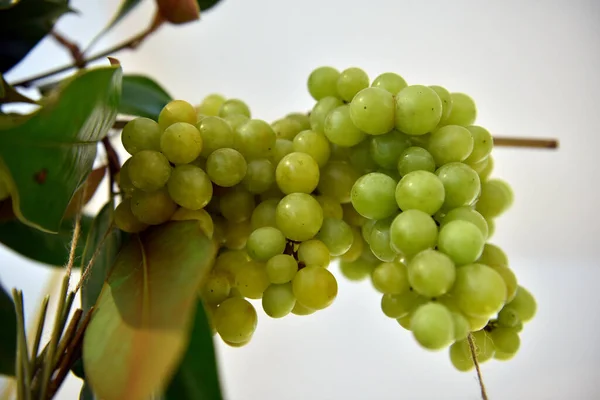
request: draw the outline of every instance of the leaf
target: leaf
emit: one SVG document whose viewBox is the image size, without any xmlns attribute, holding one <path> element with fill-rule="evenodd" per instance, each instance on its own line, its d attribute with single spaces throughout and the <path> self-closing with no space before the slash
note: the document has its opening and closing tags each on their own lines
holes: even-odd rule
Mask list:
<svg viewBox="0 0 600 400">
<path fill-rule="evenodd" d="M 95 400 L 96 398 L 93 392 L 87 382 L 84 382 L 84 383 L 80 392 L 79 400 Z"/>
<path fill-rule="evenodd" d="M 163 88 L 150 78 L 142 75 L 123 75 L 123 84 L 122 97 L 119 109 L 119 113 L 150 118 L 156 120 L 161 110 L 172 98 Z"/>
<path fill-rule="evenodd" d="M 207 318 L 206 311 L 201 301 L 199 301 L 196 308 L 196 313 L 189 346 L 185 354 L 184 358 L 171 382 L 168 387 L 164 396 L 164 400 L 194 400 L 198 399 L 207 400 L 221 400 L 223 397 L 221 392 L 214 348 L 213 338 Z"/>
<path fill-rule="evenodd" d="M 200 8 L 201 12 L 202 12 L 206 11 L 210 9 L 220 2 L 222 0 L 197 0 L 197 2 Z"/>
<path fill-rule="evenodd" d="M 44 232 L 24 224 L 17 220 L 13 220 L 0 223 L 0 242 L 14 251 L 32 260 L 53 266 L 59 267 L 63 267 L 67 264 L 73 232 L 74 224 L 73 218 L 63 222 L 59 231 L 57 234 Z M 81 221 L 81 238 L 84 239 L 87 235 L 93 220 L 92 217 L 83 215 Z M 76 251 L 77 260 L 79 260 L 84 250 L 84 240 L 79 241 Z"/>
<path fill-rule="evenodd" d="M 0 11 L 0 72 L 7 72 L 24 58 L 37 44 L 40 40 L 50 32 L 59 17 L 70 11 L 68 0 L 22 0 L 11 8 Z"/>
<path fill-rule="evenodd" d="M 50 94 L 44 107 L 30 115 L 6 121 L 5 117 L 0 118 L 0 171 L 4 176 L 12 196 L 13 211 L 21 221 L 42 230 L 57 232 L 68 205 L 74 194 L 90 173 L 96 154 L 97 144 L 107 133 L 115 121 L 118 103 L 120 96 L 121 68 L 112 66 L 93 69 L 84 72 L 66 84 L 62 90 Z"/>
<path fill-rule="evenodd" d="M 139 235 L 133 235 L 128 243 L 120 251 L 104 285 L 83 340 L 83 359 L 87 381 L 100 399 L 107 400 L 141 400 L 164 388 L 171 379 L 182 358 L 189 341 L 199 287 L 204 281 L 215 259 L 216 245 L 202 233 L 200 225 L 193 221 L 177 221 L 150 228 Z"/>
<path fill-rule="evenodd" d="M 84 184 L 76 192 L 72 198 L 65 212 L 65 217 L 68 218 L 74 216 L 80 210 L 80 206 L 84 206 L 89 202 L 96 192 L 98 187 L 104 178 L 107 167 L 103 166 L 93 170 L 88 176 Z"/>
<path fill-rule="evenodd" d="M 87 47 L 86 51 L 90 50 L 98 41 L 102 37 L 113 28 L 128 14 L 137 6 L 141 3 L 142 0 L 123 0 L 119 8 L 107 26 L 95 36 Z"/>
<path fill-rule="evenodd" d="M 0 374 L 7 375 L 14 375 L 16 351 L 17 333 L 17 327 L 15 306 L 11 297 L 0 284 L 0 326 L 2 327 L 0 330 Z"/>
<path fill-rule="evenodd" d="M 16 5 L 20 0 L 0 0 L 0 10 L 7 9 L 12 7 Z"/>
<path fill-rule="evenodd" d="M 23 95 L 5 81 L 1 72 L 0 75 L 0 104 L 15 103 L 24 103 L 37 104 L 35 101 Z"/>
</svg>

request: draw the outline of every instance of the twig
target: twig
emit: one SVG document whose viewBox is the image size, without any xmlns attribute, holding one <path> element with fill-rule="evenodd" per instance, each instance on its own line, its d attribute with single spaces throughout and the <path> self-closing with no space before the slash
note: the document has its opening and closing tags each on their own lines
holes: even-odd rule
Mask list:
<svg viewBox="0 0 600 400">
<path fill-rule="evenodd" d="M 66 49 L 69 51 L 74 62 L 74 66 L 80 69 L 85 67 L 87 61 L 84 58 L 83 54 L 80 49 L 78 45 L 61 34 L 55 30 L 52 30 L 50 33 L 53 38 Z"/>
<path fill-rule="evenodd" d="M 81 318 L 83 313 L 82 309 L 77 309 L 74 313 L 69 324 L 67 329 L 64 334 L 62 339 L 59 344 L 57 350 L 54 365 L 55 370 L 60 364 L 65 355 L 65 351 L 74 335 L 75 334 Z"/>
<path fill-rule="evenodd" d="M 35 338 L 33 343 L 31 359 L 30 364 L 30 369 L 32 372 L 32 378 L 35 374 L 35 369 L 37 354 L 38 353 L 46 317 L 48 307 L 49 299 L 49 295 L 46 295 L 43 299 L 39 314 L 38 321 L 36 329 Z"/>
<path fill-rule="evenodd" d="M 108 136 L 102 139 L 102 143 L 106 152 L 108 164 L 110 187 L 109 189 L 111 194 L 113 193 L 115 180 L 115 176 L 119 173 L 120 169 L 120 162 L 119 157 L 117 153 L 112 145 Z"/>
<path fill-rule="evenodd" d="M 81 229 L 81 218 L 84 199 L 86 197 L 87 187 L 87 181 L 84 185 L 83 193 L 80 198 L 79 203 L 78 210 L 75 217 L 75 224 L 73 234 L 66 271 L 67 276 L 70 278 L 75 259 L 77 244 L 79 240 Z"/>
<path fill-rule="evenodd" d="M 17 354 L 16 371 L 18 390 L 18 396 L 19 400 L 31 400 L 31 374 L 28 356 L 24 311 L 23 300 L 23 292 L 13 288 L 12 292 L 15 305 L 15 310 L 17 317 Z"/>
<path fill-rule="evenodd" d="M 79 281 L 76 287 L 75 292 L 76 293 L 79 291 L 90 273 L 97 258 L 101 251 L 105 241 L 112 232 L 113 226 L 113 222 L 112 220 L 109 226 L 102 239 L 99 243 L 88 263 L 82 273 Z"/>
<path fill-rule="evenodd" d="M 556 139 L 543 139 L 527 138 L 505 137 L 494 137 L 494 146 L 513 147 L 537 148 L 544 149 L 557 149 L 559 146 L 559 141 Z"/>
<path fill-rule="evenodd" d="M 478 360 L 477 359 L 476 349 L 472 334 L 468 334 L 468 341 L 471 354 L 473 362 L 475 367 L 480 388 L 482 400 L 488 400 L 487 394 L 483 380 Z"/>
</svg>

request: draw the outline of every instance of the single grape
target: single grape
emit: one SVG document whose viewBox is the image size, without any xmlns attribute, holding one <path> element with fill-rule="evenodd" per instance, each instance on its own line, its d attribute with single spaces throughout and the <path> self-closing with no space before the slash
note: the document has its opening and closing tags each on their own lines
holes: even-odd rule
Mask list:
<svg viewBox="0 0 600 400">
<path fill-rule="evenodd" d="M 125 232 L 132 233 L 136 233 L 145 230 L 148 226 L 148 225 L 138 220 L 132 212 L 131 205 L 131 199 L 125 199 L 116 207 L 114 217 L 115 225 L 121 230 Z"/>
<path fill-rule="evenodd" d="M 512 202 L 512 191 L 506 183 L 500 180 L 494 179 L 481 183 L 481 195 L 477 200 L 476 207 L 477 211 L 481 213 L 484 217 L 491 218 L 497 217 L 507 210 L 510 206 Z"/>
<path fill-rule="evenodd" d="M 390 226 L 392 221 L 392 217 L 376 221 L 370 232 L 368 242 L 372 253 L 380 260 L 386 262 L 393 262 L 399 255 L 391 245 L 391 230 Z"/>
<path fill-rule="evenodd" d="M 316 266 L 307 266 L 297 272 L 292 282 L 293 288 L 293 292 L 298 302 L 308 308 L 317 310 L 326 308 L 331 305 L 337 295 L 338 288 L 336 279 L 327 269 Z"/>
<path fill-rule="evenodd" d="M 251 159 L 268 157 L 275 146 L 276 136 L 271 126 L 265 121 L 257 119 L 250 119 L 245 123 L 238 127 L 234 132 L 235 135 L 234 146 L 246 159 Z"/>
<path fill-rule="evenodd" d="M 354 238 L 350 226 L 344 221 L 340 219 L 330 218 L 324 218 L 321 228 L 315 237 L 324 243 L 329 250 L 329 253 L 333 256 L 339 256 L 347 252 L 351 246 Z"/>
<path fill-rule="evenodd" d="M 294 277 L 298 270 L 298 264 L 293 256 L 285 254 L 277 254 L 268 260 L 266 266 L 266 271 L 270 281 L 273 284 L 283 284 L 291 281 Z"/>
<path fill-rule="evenodd" d="M 499 247 L 491 243 L 485 243 L 483 251 L 477 262 L 483 264 L 490 266 L 493 265 L 508 266 L 509 264 L 508 258 L 504 251 Z"/>
<path fill-rule="evenodd" d="M 440 86 L 434 86 L 429 86 L 429 88 L 436 92 L 436 93 L 442 102 L 442 115 L 439 124 L 443 125 L 448 118 L 451 112 L 452 106 L 452 99 L 450 93 L 444 88 Z"/>
<path fill-rule="evenodd" d="M 451 311 L 452 316 L 454 325 L 454 340 L 462 340 L 466 338 L 469 334 L 471 330 L 469 322 L 467 318 L 458 311 Z"/>
<path fill-rule="evenodd" d="M 293 148 L 294 152 L 299 152 L 308 154 L 316 161 L 319 167 L 325 166 L 330 156 L 330 144 L 325 135 L 322 133 L 310 130 L 305 130 L 296 135 L 293 140 Z"/>
<path fill-rule="evenodd" d="M 236 275 L 236 287 L 242 296 L 252 299 L 260 299 L 270 283 L 266 270 L 266 264 L 255 261 L 247 261 L 239 270 Z"/>
<path fill-rule="evenodd" d="M 281 191 L 277 185 L 271 185 L 271 187 L 266 191 L 262 193 L 258 196 L 261 202 L 269 199 L 275 199 L 279 200 L 284 197 L 284 195 Z"/>
<path fill-rule="evenodd" d="M 330 161 L 320 172 L 320 176 L 319 183 L 317 187 L 320 194 L 326 195 L 332 197 L 342 204 L 351 202 L 351 193 L 353 186 L 359 177 L 359 175 L 351 165 L 345 162 L 339 161 Z"/>
<path fill-rule="evenodd" d="M 369 244 L 370 240 L 370 236 L 374 227 L 374 226 L 377 222 L 377 220 L 373 220 L 369 219 L 365 222 L 361 228 L 362 237 L 367 244 Z"/>
<path fill-rule="evenodd" d="M 406 81 L 399 75 L 395 73 L 390 72 L 386 72 L 381 74 L 375 78 L 371 85 L 373 87 L 384 89 L 393 95 L 395 95 L 407 86 Z"/>
<path fill-rule="evenodd" d="M 297 113 L 291 113 L 286 116 L 286 118 L 291 119 L 297 121 L 300 125 L 300 131 L 306 130 L 310 129 L 310 119 L 307 113 L 301 113 L 295 112 Z"/>
<path fill-rule="evenodd" d="M 286 246 L 286 238 L 278 229 L 271 227 L 262 227 L 253 231 L 248 238 L 246 245 L 247 252 L 250 257 L 258 261 L 266 261 L 278 254 L 282 254 Z"/>
<path fill-rule="evenodd" d="M 169 126 L 162 135 L 160 141 L 160 147 L 163 154 L 174 164 L 185 164 L 194 161 L 201 153 L 203 143 L 201 134 L 194 125 L 183 122 L 178 122 Z"/>
<path fill-rule="evenodd" d="M 441 207 L 444 201 L 445 193 L 444 186 L 440 179 L 432 172 L 424 171 L 414 171 L 404 175 L 397 185 L 395 191 L 395 197 L 397 204 L 402 211 L 413 209 L 419 210 L 431 215 L 437 212 Z"/>
<path fill-rule="evenodd" d="M 517 313 L 519 317 L 522 322 L 527 322 L 533 318 L 537 310 L 537 305 L 535 299 L 532 294 L 523 287 L 519 286 L 517 290 L 514 299 L 507 305 L 510 307 Z"/>
<path fill-rule="evenodd" d="M 451 362 L 454 367 L 459 371 L 464 372 L 470 371 L 474 366 L 474 364 L 470 353 L 468 341 L 464 338 L 463 340 L 457 341 L 451 345 L 449 353 Z"/>
<path fill-rule="evenodd" d="M 507 297 L 506 302 L 512 301 L 516 295 L 517 290 L 518 288 L 518 284 L 517 279 L 514 273 L 511 269 L 506 266 L 500 265 L 487 265 L 489 266 L 501 275 L 503 279 L 507 289 Z"/>
<path fill-rule="evenodd" d="M 171 174 L 171 167 L 166 157 L 160 152 L 148 150 L 144 150 L 137 153 L 129 159 L 127 170 L 131 183 L 138 189 L 147 192 L 151 192 L 160 189 L 167 183 Z"/>
<path fill-rule="evenodd" d="M 241 188 L 236 188 L 229 191 L 220 197 L 220 202 L 219 202 L 221 213 L 227 220 L 236 223 L 249 220 L 255 207 L 255 202 L 254 197 L 252 194 Z"/>
<path fill-rule="evenodd" d="M 395 126 L 399 130 L 409 135 L 422 135 L 431 131 L 437 126 L 441 118 L 442 112 L 442 103 L 436 92 L 426 86 L 418 85 L 411 85 L 401 90 L 396 96 Z"/>
<path fill-rule="evenodd" d="M 280 199 L 276 198 L 272 198 L 263 201 L 257 205 L 253 212 L 251 216 L 251 224 L 253 229 L 257 229 L 264 226 L 276 227 L 276 209 Z"/>
<path fill-rule="evenodd" d="M 265 291 L 262 298 L 262 303 L 263 309 L 267 315 L 273 318 L 281 318 L 289 314 L 295 306 L 296 300 L 295 296 L 294 296 L 291 283 L 286 283 L 284 284 L 271 284 Z"/>
<path fill-rule="evenodd" d="M 412 314 L 408 314 L 400 318 L 397 318 L 396 321 L 405 329 L 410 331 L 410 326 L 412 318 Z"/>
<path fill-rule="evenodd" d="M 373 159 L 371 155 L 371 139 L 369 138 L 360 143 L 348 149 L 349 151 L 348 160 L 354 169 L 360 173 L 363 174 L 376 171 L 379 167 L 377 163 Z"/>
<path fill-rule="evenodd" d="M 242 101 L 238 99 L 228 99 L 222 104 L 219 110 L 219 117 L 226 117 L 239 114 L 245 116 L 249 118 L 251 117 L 251 113 L 249 107 Z"/>
<path fill-rule="evenodd" d="M 258 194 L 266 192 L 271 187 L 275 180 L 275 170 L 272 163 L 266 159 L 256 159 L 250 161 L 247 165 L 246 173 L 242 181 L 244 188 L 251 193 Z"/>
<path fill-rule="evenodd" d="M 270 154 L 269 159 L 275 167 L 279 163 L 282 158 L 294 151 L 293 146 L 293 142 L 287 139 L 283 139 L 277 138 L 275 144 L 275 145 Z"/>
<path fill-rule="evenodd" d="M 397 164 L 397 168 L 400 175 L 403 176 L 411 172 L 421 170 L 431 172 L 435 172 L 435 162 L 432 155 L 425 149 L 421 147 L 413 147 L 406 148 L 400 155 Z"/>
<path fill-rule="evenodd" d="M 390 230 L 390 238 L 392 248 L 408 257 L 410 257 L 422 251 L 435 246 L 437 240 L 438 230 L 435 221 L 427 214 L 419 210 L 408 210 L 401 213 L 393 220 Z"/>
<path fill-rule="evenodd" d="M 282 192 L 286 194 L 297 193 L 311 193 L 318 185 L 320 173 L 318 164 L 310 155 L 298 152 L 294 152 L 284 156 L 277 166 L 275 172 L 275 179 Z"/>
<path fill-rule="evenodd" d="M 240 183 L 247 173 L 247 164 L 243 156 L 236 150 L 229 148 L 222 148 L 211 153 L 206 162 L 206 171 L 211 180 L 219 186 L 230 187 Z"/>
<path fill-rule="evenodd" d="M 283 118 L 272 123 L 271 126 L 277 137 L 282 139 L 293 140 L 296 135 L 303 130 L 302 125 L 298 120 L 291 118 Z M 310 129 L 310 123 L 309 123 L 307 129 Z"/>
<path fill-rule="evenodd" d="M 292 314 L 300 316 L 303 316 L 310 315 L 318 311 L 304 306 L 297 301 L 296 302 L 293 309 L 292 310 Z"/>
<path fill-rule="evenodd" d="M 235 297 L 225 300 L 217 309 L 214 316 L 214 320 L 217 331 L 223 340 L 237 344 L 247 342 L 251 339 L 257 324 L 257 314 L 252 304 L 242 298 Z"/>
<path fill-rule="evenodd" d="M 351 230 L 353 235 L 353 240 L 350 249 L 340 256 L 340 261 L 352 262 L 357 260 L 361 255 L 363 251 L 365 245 L 365 241 L 363 240 L 362 235 L 359 229 L 355 226 L 351 226 Z"/>
<path fill-rule="evenodd" d="M 221 251 L 217 257 L 214 264 L 213 271 L 217 272 L 218 271 L 223 273 L 227 276 L 232 288 L 235 284 L 237 275 L 240 270 L 245 267 L 246 263 L 250 260 L 245 250 L 228 250 L 226 251 Z"/>
<path fill-rule="evenodd" d="M 440 229 L 442 228 L 450 222 L 457 220 L 461 220 L 473 223 L 480 230 L 485 240 L 488 236 L 488 226 L 486 221 L 484 217 L 476 211 L 471 208 L 467 206 L 463 206 L 455 208 L 450 211 L 442 218 L 441 222 Z"/>
<path fill-rule="evenodd" d="M 208 238 L 213 238 L 215 227 L 213 220 L 209 213 L 205 209 L 192 210 L 185 208 L 180 208 L 175 211 L 175 213 L 171 216 L 171 220 L 176 221 L 193 220 L 197 221 L 201 229 Z"/>
<path fill-rule="evenodd" d="M 202 145 L 201 156 L 206 158 L 215 150 L 223 148 L 232 148 L 234 145 L 234 133 L 228 122 L 221 118 L 214 116 L 209 116 L 202 119 L 196 126 L 202 138 Z"/>
<path fill-rule="evenodd" d="M 277 226 L 287 238 L 297 241 L 305 241 L 314 237 L 321 227 L 323 220 L 323 212 L 318 202 L 310 195 L 303 193 L 293 193 L 284 197 L 279 203 L 276 210 L 276 220 Z"/>
<path fill-rule="evenodd" d="M 431 350 L 438 350 L 446 347 L 450 345 L 454 338 L 454 325 L 452 316 L 446 307 L 438 303 L 430 302 L 419 307 L 415 310 L 411 318 L 410 329 L 418 343 L 425 348 Z"/>
<path fill-rule="evenodd" d="M 309 76 L 307 85 L 310 94 L 316 101 L 328 96 L 337 96 L 337 83 L 340 73 L 337 69 L 328 66 L 324 66 L 314 69 Z"/>
<path fill-rule="evenodd" d="M 351 203 L 347 203 L 341 205 L 343 212 L 343 218 L 349 225 L 358 227 L 362 227 L 366 223 L 367 219 L 361 215 L 356 211 Z"/>
<path fill-rule="evenodd" d="M 471 125 L 475 122 L 477 114 L 476 106 L 472 98 L 465 94 L 461 93 L 451 93 L 452 105 L 450 114 L 445 122 L 448 125 L 456 125 L 467 126 Z"/>
<path fill-rule="evenodd" d="M 321 206 L 323 211 L 324 218 L 329 218 L 342 219 L 343 213 L 342 207 L 338 201 L 328 196 L 320 195 L 316 195 L 318 196 L 314 196 Z"/>
<path fill-rule="evenodd" d="M 397 319 L 405 316 L 413 312 L 418 307 L 428 301 L 423 297 L 419 296 L 416 292 L 410 290 L 401 294 L 383 294 L 381 302 L 381 308 L 383 312 L 387 317 Z"/>
<path fill-rule="evenodd" d="M 487 158 L 492 151 L 493 147 L 493 138 L 491 134 L 485 128 L 478 126 L 473 125 L 466 128 L 470 131 L 472 136 L 474 145 L 471 153 L 465 161 L 468 164 L 479 162 Z"/>
<path fill-rule="evenodd" d="M 341 273 L 348 279 L 352 281 L 360 281 L 365 279 L 369 277 L 373 269 L 376 264 L 371 263 L 363 259 L 360 258 L 354 261 L 349 262 L 342 260 L 340 261 L 339 265 Z"/>
<path fill-rule="evenodd" d="M 505 305 L 502 309 L 498 314 L 497 319 L 499 326 L 504 327 L 510 328 L 514 328 L 518 326 L 521 322 L 520 318 L 516 310 L 509 305 Z"/>
<path fill-rule="evenodd" d="M 369 78 L 365 71 L 359 68 L 351 67 L 342 71 L 337 81 L 337 93 L 345 102 L 351 102 L 355 95 L 363 89 L 369 87 Z"/>
<path fill-rule="evenodd" d="M 456 269 L 454 264 L 450 258 L 441 252 L 431 249 L 427 249 L 415 255 L 410 261 L 408 265 L 408 278 L 410 286 L 418 293 L 429 298 L 438 297 L 448 292 L 454 283 L 456 275 Z"/>
<path fill-rule="evenodd" d="M 517 354 L 515 353 L 506 353 L 496 350 L 494 354 L 494 358 L 495 360 L 506 361 L 511 359 Z"/>
<path fill-rule="evenodd" d="M 503 279 L 498 273 L 488 266 L 481 264 L 470 264 L 457 268 L 455 285 L 452 290 L 458 306 L 467 316 L 482 317 L 488 317 L 499 312 L 506 300 L 506 287 Z"/>
<path fill-rule="evenodd" d="M 244 115 L 240 114 L 233 114 L 222 118 L 229 124 L 234 134 L 237 129 L 248 121 L 250 120 L 250 118 Z M 234 146 L 235 144 L 235 135 L 234 137 Z"/>
<path fill-rule="evenodd" d="M 123 129 L 121 136 L 122 143 L 125 149 L 129 154 L 133 155 L 140 151 L 145 150 L 160 151 L 160 138 L 163 132 L 158 123 L 153 120 L 148 118 L 138 117 L 128 122 Z"/>
<path fill-rule="evenodd" d="M 403 263 L 397 262 L 383 262 L 374 269 L 371 274 L 371 278 L 374 288 L 384 294 L 401 294 L 409 290 L 409 282 L 407 268 Z"/>
<path fill-rule="evenodd" d="M 438 239 L 438 246 L 439 250 L 446 254 L 458 265 L 463 265 L 475 262 L 480 256 L 484 247 L 485 239 L 481 231 L 477 226 L 470 222 L 462 220 L 456 220 L 446 224 L 440 229 Z"/>
<path fill-rule="evenodd" d="M 192 165 L 187 164 L 181 165 L 174 168 L 167 183 L 167 187 L 169 194 L 174 201 L 181 206 L 193 210 L 197 210 L 206 206 L 212 198 L 213 188 L 210 179 L 202 169 Z"/>
<path fill-rule="evenodd" d="M 373 160 L 379 167 L 391 170 L 395 170 L 397 167 L 398 161 L 402 153 L 412 145 L 408 136 L 395 130 L 385 134 L 373 137 L 370 143 L 370 154 Z"/>
<path fill-rule="evenodd" d="M 329 113 L 335 109 L 343 104 L 339 98 L 331 96 L 328 96 L 321 99 L 316 103 L 311 112 L 309 117 L 311 125 L 311 129 L 315 131 L 325 133 L 326 118 L 328 117 Z M 349 110 L 348 112 L 348 120 L 349 118 Z"/>
<path fill-rule="evenodd" d="M 347 147 L 337 145 L 332 143 L 331 146 L 331 150 L 330 161 L 338 161 L 349 162 L 350 160 L 350 153 L 351 149 Z"/>
<path fill-rule="evenodd" d="M 217 116 L 222 105 L 226 99 L 221 95 L 214 93 L 215 94 L 210 94 L 204 98 L 200 104 L 196 108 L 197 112 L 207 116 Z"/>
<path fill-rule="evenodd" d="M 135 192 L 136 188 L 133 184 L 129 175 L 129 166 L 131 158 L 130 158 L 125 161 L 120 170 L 118 174 L 118 179 L 117 181 L 122 193 L 123 193 L 124 197 L 130 197 Z M 0 187 L 4 186 L 0 178 Z"/>
<path fill-rule="evenodd" d="M 471 168 L 465 164 L 457 162 L 442 165 L 435 173 L 444 185 L 445 191 L 445 198 L 443 207 L 448 210 L 455 208 L 472 204 L 477 198 L 481 190 L 481 186 L 479 178 L 476 172 Z"/>
<path fill-rule="evenodd" d="M 385 174 L 374 172 L 362 176 L 354 183 L 351 193 L 351 201 L 353 206 L 359 214 L 367 218 L 374 219 L 383 219 L 391 216 L 397 212 L 398 208 L 395 197 L 395 193 L 397 182 Z"/>
<path fill-rule="evenodd" d="M 493 357 L 495 352 L 495 347 L 490 335 L 490 334 L 483 329 L 472 333 L 472 335 L 476 350 L 477 358 L 480 363 L 484 363 Z M 470 348 L 469 350 L 468 350 L 470 355 Z"/>
<path fill-rule="evenodd" d="M 330 252 L 326 244 L 322 241 L 318 239 L 312 239 L 302 242 L 298 247 L 297 253 L 298 255 L 298 261 L 306 266 L 317 266 L 327 268 L 330 262 Z"/>
<path fill-rule="evenodd" d="M 427 148 L 429 140 L 431 133 L 426 133 L 426 134 L 414 136 L 410 136 L 410 141 L 411 139 L 412 146 L 415 146 L 423 148 Z"/>
<path fill-rule="evenodd" d="M 322 131 L 330 142 L 339 146 L 346 147 L 350 147 L 356 145 L 366 138 L 366 134 L 353 123 L 351 116 L 350 105 L 339 105 L 329 111 L 324 119 L 321 133 Z"/>
<path fill-rule="evenodd" d="M 350 104 L 350 115 L 353 123 L 360 130 L 372 135 L 381 135 L 390 131 L 394 128 L 395 122 L 395 108 L 394 95 L 384 89 L 376 87 L 369 87 L 363 89 L 354 96 Z"/>
<path fill-rule="evenodd" d="M 517 352 L 520 346 L 520 339 L 518 334 L 515 330 L 511 328 L 501 327 L 495 327 L 490 333 L 491 340 L 492 340 L 497 351 L 505 353 L 513 354 Z"/>
<path fill-rule="evenodd" d="M 150 225 L 158 225 L 167 222 L 176 210 L 177 206 L 170 197 L 166 189 L 161 189 L 151 192 L 136 191 L 131 198 L 131 210 L 134 216 L 141 222 Z"/>
<path fill-rule="evenodd" d="M 438 166 L 454 162 L 460 162 L 465 160 L 471 153 L 473 149 L 473 138 L 469 130 L 461 126 L 455 125 L 447 125 L 432 132 L 428 144 L 428 149 Z"/>
<path fill-rule="evenodd" d="M 213 271 L 206 279 L 201 291 L 201 296 L 204 301 L 210 304 L 219 304 L 226 300 L 229 297 L 231 288 L 229 280 L 225 272 Z"/>
<path fill-rule="evenodd" d="M 197 113 L 194 107 L 188 102 L 181 100 L 173 100 L 165 105 L 159 114 L 158 123 L 161 129 L 165 130 L 174 123 L 182 122 L 190 124 L 195 124 L 197 121 Z"/>
</svg>

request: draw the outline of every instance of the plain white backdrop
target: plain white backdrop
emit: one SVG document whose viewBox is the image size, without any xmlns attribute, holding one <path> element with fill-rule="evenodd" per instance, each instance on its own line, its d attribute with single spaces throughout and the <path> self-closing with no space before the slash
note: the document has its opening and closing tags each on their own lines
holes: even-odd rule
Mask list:
<svg viewBox="0 0 600 400">
<path fill-rule="evenodd" d="M 598 177 L 600 65 L 600 3 L 596 0 L 532 1 L 506 0 L 501 2 L 376 0 L 365 2 L 342 0 L 224 0 L 221 5 L 205 14 L 199 23 L 162 29 L 136 51 L 118 54 L 125 73 L 144 73 L 157 79 L 174 97 L 196 102 L 213 91 L 248 101 L 256 117 L 271 121 L 292 111 L 306 111 L 313 106 L 305 86 L 309 72 L 319 65 L 363 67 L 372 77 L 389 70 L 402 74 L 409 83 L 436 84 L 472 95 L 479 105 L 478 123 L 499 135 L 560 138 L 560 151 L 495 149 L 496 175 L 512 183 L 516 197 L 514 207 L 499 220 L 493 242 L 506 249 L 519 280 L 537 296 L 539 315 L 523 330 L 521 351 L 511 362 L 487 362 L 482 369 L 491 399 L 600 399 L 600 363 L 598 283 L 600 279 L 600 231 Z M 333 306 L 312 316 L 270 320 L 259 310 L 259 326 L 250 345 L 237 349 L 216 345 L 227 400 L 239 400 L 479 399 L 475 374 L 455 372 L 445 352 L 427 352 L 419 347 L 409 333 L 379 311 L 379 297 L 367 281 L 360 284 L 346 282 L 334 268 L 339 280 L 339 295 Z M 30 317 L 50 275 L 47 269 L 0 247 L 0 278 L 5 286 L 23 288 Z M 57 29 L 84 45 L 107 23 L 120 0 L 73 0 L 71 5 L 82 13 L 61 18 Z M 6 79 L 14 81 L 68 62 L 70 57 L 51 40 L 44 40 Z M 96 46 L 100 51 L 144 28 L 153 14 L 153 1 L 147 0 Z M 80 382 L 70 377 L 58 398 L 77 399 Z M 97 207 L 103 199 L 96 198 L 92 207 Z"/>
</svg>

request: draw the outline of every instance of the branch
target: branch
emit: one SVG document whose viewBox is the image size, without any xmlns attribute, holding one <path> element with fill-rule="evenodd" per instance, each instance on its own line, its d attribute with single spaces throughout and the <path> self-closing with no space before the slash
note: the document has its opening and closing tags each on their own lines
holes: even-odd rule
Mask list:
<svg viewBox="0 0 600 400">
<path fill-rule="evenodd" d="M 78 45 L 61 34 L 54 30 L 52 30 L 50 34 L 55 40 L 69 51 L 74 62 L 74 66 L 79 69 L 84 68 L 86 64 L 86 61 Z"/>
<path fill-rule="evenodd" d="M 548 149 L 557 149 L 559 146 L 559 141 L 556 139 L 543 139 L 525 138 L 503 137 L 494 137 L 494 146 L 515 147 L 535 148 Z"/>
</svg>

